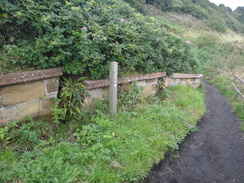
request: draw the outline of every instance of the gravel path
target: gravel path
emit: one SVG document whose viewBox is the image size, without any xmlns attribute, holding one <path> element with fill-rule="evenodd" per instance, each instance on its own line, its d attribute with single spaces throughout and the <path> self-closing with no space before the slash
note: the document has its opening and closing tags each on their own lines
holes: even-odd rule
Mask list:
<svg viewBox="0 0 244 183">
<path fill-rule="evenodd" d="M 244 137 L 240 130 L 240 123 L 232 112 L 232 110 L 225 97 L 224 97 L 213 87 L 206 83 L 205 84 L 205 102 L 207 109 L 207 113 L 199 123 L 198 126 L 198 131 L 188 136 L 185 141 L 180 147 L 178 158 L 171 160 L 169 157 L 162 161 L 158 166 L 154 166 L 145 181 L 147 183 L 196 183 L 200 182 L 209 183 L 229 183 L 233 182 L 238 183 L 244 183 Z"/>
</svg>

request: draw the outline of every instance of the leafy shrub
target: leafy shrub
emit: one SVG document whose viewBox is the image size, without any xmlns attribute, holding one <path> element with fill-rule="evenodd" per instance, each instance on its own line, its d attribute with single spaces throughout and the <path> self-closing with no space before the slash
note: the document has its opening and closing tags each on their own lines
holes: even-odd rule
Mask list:
<svg viewBox="0 0 244 183">
<path fill-rule="evenodd" d="M 143 96 L 142 91 L 142 89 L 138 87 L 135 83 L 134 83 L 130 85 L 127 90 L 120 90 L 118 94 L 118 104 L 120 109 L 124 111 L 125 110 L 132 110 L 136 108 L 136 106 L 144 101 L 145 101 L 145 96 Z"/>
<path fill-rule="evenodd" d="M 170 11 L 172 9 L 173 1 L 171 0 L 147 0 L 146 3 L 154 5 L 156 7 L 158 7 L 164 11 Z"/>
<path fill-rule="evenodd" d="M 195 4 L 191 1 L 175 0 L 148 0 L 147 3 L 152 4 L 157 7 L 164 11 L 171 11 L 178 12 L 186 14 L 189 14 L 197 18 L 202 19 L 206 19 L 208 16 L 208 12 L 203 8 L 196 3 Z"/>
<path fill-rule="evenodd" d="M 221 43 L 219 38 L 216 36 L 212 34 L 206 34 L 199 36 L 197 41 L 197 45 L 199 48 L 206 47 L 214 48 L 219 45 L 221 44 L 219 43 Z"/>
<path fill-rule="evenodd" d="M 179 10 L 180 12 L 184 12 L 183 13 L 192 15 L 192 16 L 200 19 L 204 19 L 208 18 L 209 14 L 208 16 L 208 12 L 199 6 L 195 5 L 191 3 L 190 3 L 186 5 Z"/>
<path fill-rule="evenodd" d="M 63 77 L 61 81 L 62 88 L 61 89 L 59 95 L 59 99 L 56 99 L 54 106 L 52 107 L 53 117 L 54 123 L 57 123 L 61 121 L 65 122 L 66 121 L 70 121 L 73 119 L 77 120 L 81 119 L 82 110 L 81 109 L 84 105 L 85 100 L 85 96 L 88 95 L 87 91 L 85 87 L 82 83 L 82 79 L 83 81 L 85 79 L 82 77 L 78 79 L 74 79 L 70 77 L 68 78 Z"/>
<path fill-rule="evenodd" d="M 227 27 L 223 21 L 219 18 L 215 16 L 213 16 L 209 18 L 208 21 L 208 26 L 212 28 L 212 29 L 216 31 L 225 33 L 227 31 Z"/>
<path fill-rule="evenodd" d="M 238 6 L 240 7 L 236 7 L 238 8 L 233 12 L 234 16 L 235 18 L 236 16 L 236 18 L 240 23 L 244 24 L 244 7 Z"/>
<path fill-rule="evenodd" d="M 141 13 L 145 13 L 146 9 L 146 0 L 126 0 L 124 1 L 128 3 L 139 12 Z"/>
<path fill-rule="evenodd" d="M 35 121 L 31 118 L 28 116 L 26 116 L 24 121 L 22 122 L 16 120 L 7 124 L 7 126 L 3 127 L 0 128 L 0 146 L 5 146 L 9 145 L 14 146 L 15 151 L 17 151 L 21 153 L 25 151 L 31 151 L 44 141 L 48 141 L 51 137 L 53 134 L 51 133 L 52 129 L 51 125 L 42 121 Z"/>
<path fill-rule="evenodd" d="M 226 14 L 225 17 L 225 21 L 227 26 L 231 29 L 238 33 L 244 33 L 244 23 L 238 22 L 239 21 L 232 16 L 228 14 Z"/>
<path fill-rule="evenodd" d="M 0 22 L 1 30 L 1 40 L 0 51 L 5 53 L 4 58 L 0 56 L 10 66 L 29 66 L 39 68 L 62 66 L 65 73 L 72 74 L 85 74 L 93 78 L 97 78 L 106 77 L 109 72 L 109 62 L 114 61 L 119 62 L 120 73 L 138 71 L 146 73 L 165 70 L 169 73 L 182 71 L 183 72 L 193 72 L 194 68 L 194 61 L 189 53 L 187 45 L 180 39 L 172 35 L 165 32 L 163 28 L 152 19 L 137 13 L 127 4 L 122 1 L 106 0 L 99 1 L 73 0 L 69 1 L 59 0 L 50 1 L 44 0 L 39 1 L 29 0 L 14 0 L 10 1 L 4 1 L 1 6 L 3 21 Z"/>
</svg>

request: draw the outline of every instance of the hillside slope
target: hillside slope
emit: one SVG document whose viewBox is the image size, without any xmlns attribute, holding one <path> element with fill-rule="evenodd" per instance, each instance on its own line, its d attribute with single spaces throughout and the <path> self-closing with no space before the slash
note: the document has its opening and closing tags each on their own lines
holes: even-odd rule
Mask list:
<svg viewBox="0 0 244 183">
<path fill-rule="evenodd" d="M 233 107 L 233 109 L 237 115 L 239 120 L 244 121 L 244 105 L 243 101 L 239 96 L 239 100 L 234 100 L 236 93 L 231 84 L 233 81 L 235 74 L 244 79 L 244 36 L 242 33 L 238 33 L 229 29 L 224 33 L 216 31 L 203 19 L 199 19 L 191 15 L 184 14 L 176 12 L 165 12 L 151 5 L 147 5 L 145 11 L 148 16 L 155 17 L 156 21 L 160 23 L 170 32 L 178 36 L 191 43 L 190 46 L 194 56 L 194 60 L 201 66 L 198 72 L 204 74 L 205 78 L 219 90 L 224 96 L 226 96 Z M 241 12 L 242 8 L 239 7 L 233 14 L 237 11 Z M 244 131 L 244 122 L 242 126 Z"/>
<path fill-rule="evenodd" d="M 219 32 L 225 32 L 230 29 L 238 33 L 244 33 L 244 7 L 239 7 L 234 11 L 229 7 L 227 7 L 222 4 L 218 6 L 212 3 L 207 0 L 124 0 L 127 2 L 139 11 L 145 13 L 147 8 L 147 4 L 152 5 L 165 12 L 175 12 L 183 14 L 191 15 L 196 18 L 203 20 L 213 29 Z"/>
</svg>

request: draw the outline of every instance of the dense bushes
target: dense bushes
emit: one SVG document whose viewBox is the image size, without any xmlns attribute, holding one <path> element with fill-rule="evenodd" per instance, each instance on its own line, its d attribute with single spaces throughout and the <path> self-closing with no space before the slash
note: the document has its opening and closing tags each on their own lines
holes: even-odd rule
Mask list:
<svg viewBox="0 0 244 183">
<path fill-rule="evenodd" d="M 235 16 L 237 20 L 243 24 L 244 24 L 244 7 L 239 7 L 233 12 L 234 16 L 234 18 Z"/>
<path fill-rule="evenodd" d="M 224 22 L 223 22 L 221 18 L 219 18 L 216 16 L 211 16 L 213 17 L 209 18 L 207 23 L 209 27 L 210 27 L 214 30 L 219 32 L 223 32 L 223 33 L 227 31 L 227 27 Z"/>
<path fill-rule="evenodd" d="M 145 4 L 146 2 L 146 0 L 123 0 L 126 2 L 130 4 L 130 6 L 131 6 L 137 10 L 137 11 L 141 13 L 145 13 L 145 12 L 147 8 Z"/>
<path fill-rule="evenodd" d="M 161 10 L 166 11 L 173 11 L 181 13 L 189 14 L 197 18 L 202 19 L 208 18 L 208 12 L 197 3 L 195 1 L 189 0 L 148 0 L 147 3 L 152 4 L 160 8 Z"/>
<path fill-rule="evenodd" d="M 227 31 L 227 27 L 232 30 L 239 33 L 244 33 L 243 16 L 243 7 L 238 7 L 233 13 L 230 7 L 225 7 L 223 4 L 218 7 L 218 6 L 213 3 L 212 3 L 207 0 L 147 0 L 146 3 L 151 4 L 160 9 L 163 11 L 172 11 L 180 13 L 189 14 L 195 17 L 196 18 L 206 20 L 210 27 L 216 31 L 221 32 L 225 32 Z M 130 0 L 133 1 L 140 1 L 138 0 Z"/>
<path fill-rule="evenodd" d="M 187 46 L 184 42 L 170 34 L 166 33 L 160 25 L 156 24 L 153 18 L 145 17 L 137 13 L 127 4 L 122 1 L 108 0 L 95 1 L 89 0 L 77 0 L 65 1 L 56 0 L 52 1 L 42 0 L 37 1 L 31 0 L 14 0 L 10 1 L 5 1 L 1 6 L 1 12 L 3 20 L 0 24 L 2 28 L 0 38 L 2 55 L 3 59 L 2 68 L 13 65 L 25 65 L 40 68 L 63 66 L 65 73 L 72 74 L 85 74 L 95 78 L 107 77 L 108 73 L 108 63 L 112 61 L 119 61 L 120 69 L 120 73 L 125 72 L 152 72 L 165 70 L 169 73 L 174 72 L 191 72 L 195 65 Z"/>
</svg>

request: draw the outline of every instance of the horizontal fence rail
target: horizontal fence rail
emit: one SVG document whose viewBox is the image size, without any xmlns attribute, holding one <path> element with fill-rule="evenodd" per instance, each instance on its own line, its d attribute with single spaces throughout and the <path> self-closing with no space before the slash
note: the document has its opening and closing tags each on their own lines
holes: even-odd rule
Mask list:
<svg viewBox="0 0 244 183">
<path fill-rule="evenodd" d="M 239 77 L 240 76 L 235 75 L 234 80 L 231 84 L 232 84 L 232 85 L 235 89 L 237 93 L 236 92 L 235 100 L 237 100 L 239 95 L 244 99 L 244 95 L 241 91 L 243 88 L 244 84 L 244 80 Z M 235 86 L 238 84 L 239 81 L 239 87 Z"/>
</svg>

